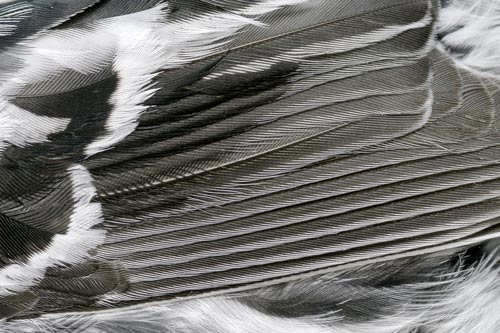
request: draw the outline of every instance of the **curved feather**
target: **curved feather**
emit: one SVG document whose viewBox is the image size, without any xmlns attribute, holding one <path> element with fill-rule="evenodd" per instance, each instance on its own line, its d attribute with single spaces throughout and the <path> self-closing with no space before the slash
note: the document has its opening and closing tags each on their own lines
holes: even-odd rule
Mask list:
<svg viewBox="0 0 500 333">
<path fill-rule="evenodd" d="M 41 0 L 29 4 L 14 0 L 0 7 L 0 34 L 2 51 L 0 90 L 0 170 L 0 236 L 9 240 L 0 244 L 0 317 L 36 316 L 42 313 L 90 310 L 240 290 L 297 279 L 302 276 L 458 248 L 497 236 L 500 217 L 498 115 L 500 97 L 499 80 L 459 66 L 436 42 L 435 25 L 440 13 L 437 1 L 258 0 L 102 1 L 56 4 L 57 10 L 47 13 Z"/>
</svg>

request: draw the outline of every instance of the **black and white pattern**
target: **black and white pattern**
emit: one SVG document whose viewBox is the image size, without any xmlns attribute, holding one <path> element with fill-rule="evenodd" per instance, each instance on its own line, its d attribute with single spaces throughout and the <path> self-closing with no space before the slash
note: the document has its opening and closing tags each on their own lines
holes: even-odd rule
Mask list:
<svg viewBox="0 0 500 333">
<path fill-rule="evenodd" d="M 500 237 L 500 68 L 498 64 L 500 4 L 496 1 L 448 0 L 94 0 L 90 1 L 0 0 L 0 332 L 461 332 L 497 332 L 500 328 L 500 291 L 495 238 Z"/>
</svg>

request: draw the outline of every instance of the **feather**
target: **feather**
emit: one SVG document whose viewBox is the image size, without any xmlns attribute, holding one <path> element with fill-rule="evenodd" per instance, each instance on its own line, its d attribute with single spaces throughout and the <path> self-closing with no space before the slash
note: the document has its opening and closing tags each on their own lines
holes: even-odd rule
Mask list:
<svg viewBox="0 0 500 333">
<path fill-rule="evenodd" d="M 361 269 L 327 274 L 258 290 L 222 296 L 174 302 L 160 302 L 151 305 L 97 312 L 46 315 L 38 318 L 1 322 L 4 332 L 87 332 L 94 331 L 119 332 L 198 331 L 221 332 L 269 330 L 276 332 L 286 332 L 299 330 L 303 332 L 347 332 L 351 333 L 374 332 L 378 333 L 409 332 L 422 329 L 437 333 L 478 331 L 495 332 L 500 324 L 497 316 L 492 315 L 498 305 L 498 271 L 493 257 L 483 259 L 479 265 L 469 268 L 462 265 L 452 265 L 442 257 L 430 257 L 391 263 L 371 265 Z M 406 278 L 390 282 L 389 272 Z M 462 253 L 458 262 L 464 263 L 468 255 Z"/>
<path fill-rule="evenodd" d="M 0 3 L 0 278 L 0 319 L 0 332 L 41 331 L 192 331 L 417 332 L 497 331 L 498 319 L 486 317 L 496 304 L 498 272 L 493 239 L 500 237 L 498 120 L 500 87 L 496 71 L 494 34 L 497 8 L 484 2 L 468 7 L 469 0 L 456 0 L 439 6 L 437 0 L 375 0 L 354 2 L 346 0 L 237 0 L 137 1 L 53 1 L 53 11 L 46 1 L 9 1 Z M 476 38 L 487 27 L 493 31 Z"/>
<path fill-rule="evenodd" d="M 500 8 L 497 2 L 493 1 L 483 1 L 453 0 L 442 11 L 440 15 L 440 19 L 437 26 L 437 31 L 440 35 L 440 41 L 442 45 L 459 64 L 482 75 L 494 76 L 498 76 L 499 71 L 498 66 L 498 51 L 500 46 L 496 37 L 498 32 L 498 23 L 500 19 Z"/>
<path fill-rule="evenodd" d="M 44 275 L 45 271 L 48 267 L 63 263 L 67 264 L 76 263 L 86 257 L 87 251 L 94 248 L 99 244 L 103 242 L 105 231 L 91 228 L 101 222 L 100 204 L 91 202 L 94 195 L 90 176 L 82 166 L 74 166 L 69 170 L 74 192 L 73 194 L 74 206 L 67 232 L 63 234 L 58 234 L 54 236 L 50 244 L 46 249 L 31 256 L 27 262 L 22 264 L 12 264 L 0 269 L 0 295 L 7 295 L 13 292 L 23 291 L 37 283 Z M 73 250 L 67 251 L 68 247 Z"/>
</svg>

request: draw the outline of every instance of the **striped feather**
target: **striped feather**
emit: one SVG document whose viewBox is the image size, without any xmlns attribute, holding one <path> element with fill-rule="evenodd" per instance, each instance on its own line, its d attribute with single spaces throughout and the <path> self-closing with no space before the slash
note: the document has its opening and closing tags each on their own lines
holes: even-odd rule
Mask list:
<svg viewBox="0 0 500 333">
<path fill-rule="evenodd" d="M 442 8 L 435 0 L 335 0 L 242 0 L 136 1 L 98 0 L 53 2 L 53 11 L 45 1 L 10 1 L 0 4 L 0 237 L 7 240 L 0 242 L 0 317 L 15 320 L 0 323 L 0 330 L 15 331 L 22 323 L 43 329 L 83 331 L 121 329 L 124 314 L 130 313 L 131 331 L 169 329 L 140 310 L 151 305 L 169 323 L 171 306 L 237 308 L 255 320 L 259 329 L 301 327 L 305 332 L 366 331 L 369 325 L 380 325 L 380 332 L 409 331 L 437 322 L 453 331 L 459 319 L 447 325 L 424 311 L 422 304 L 435 307 L 440 314 L 455 311 L 471 317 L 464 309 L 433 304 L 424 295 L 454 302 L 470 294 L 456 291 L 477 276 L 491 279 L 499 273 L 486 261 L 468 271 L 466 257 L 477 263 L 493 244 L 479 250 L 473 245 L 499 236 L 500 179 L 498 121 L 500 106 L 500 83 L 490 50 L 481 46 L 491 38 L 490 33 L 472 43 L 469 33 L 496 22 L 496 8 L 480 5 L 467 12 L 464 0 L 456 0 Z M 191 322 L 197 330 L 249 331 L 228 316 L 229 328 Z M 469 23 L 470 15 L 485 15 L 489 21 Z M 408 310 L 408 317 L 395 315 L 398 307 Z M 498 323 L 483 320 L 485 330 Z M 490 296 L 481 285 L 477 295 Z M 461 54 L 463 46 L 472 48 L 469 54 Z"/>
</svg>

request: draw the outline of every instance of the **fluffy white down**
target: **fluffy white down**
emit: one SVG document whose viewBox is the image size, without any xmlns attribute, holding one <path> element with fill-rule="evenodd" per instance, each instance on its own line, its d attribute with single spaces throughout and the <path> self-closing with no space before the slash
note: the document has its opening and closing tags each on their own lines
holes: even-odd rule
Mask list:
<svg viewBox="0 0 500 333">
<path fill-rule="evenodd" d="M 437 26 L 437 32 L 442 35 L 441 43 L 444 48 L 447 49 L 458 64 L 476 72 L 486 75 L 500 76 L 500 38 L 498 38 L 500 31 L 500 1 L 496 0 L 450 0 L 448 4 L 441 10 L 439 20 Z"/>
<path fill-rule="evenodd" d="M 401 305 L 392 315 L 361 323 L 343 322 L 342 311 L 336 311 L 320 316 L 311 316 L 288 318 L 268 315 L 238 301 L 237 297 L 221 296 L 175 302 L 166 302 L 150 305 L 105 311 L 96 313 L 47 315 L 40 318 L 7 322 L 0 322 L 0 332 L 5 333 L 42 332 L 73 332 L 84 333 L 127 332 L 131 333 L 148 332 L 265 332 L 289 333 L 293 332 L 316 333 L 410 333 L 414 332 L 439 333 L 469 333 L 473 332 L 494 333 L 500 331 L 500 269 L 498 265 L 498 256 L 495 252 L 491 258 L 485 260 L 475 268 L 451 272 L 445 275 L 441 282 L 411 284 L 398 291 L 398 299 L 412 298 L 420 300 Z M 334 277 L 328 280 L 316 286 L 324 291 L 316 295 L 327 295 L 338 290 Z M 298 282 L 290 286 L 301 286 Z"/>
</svg>

